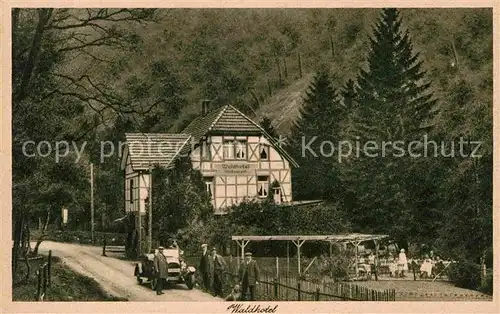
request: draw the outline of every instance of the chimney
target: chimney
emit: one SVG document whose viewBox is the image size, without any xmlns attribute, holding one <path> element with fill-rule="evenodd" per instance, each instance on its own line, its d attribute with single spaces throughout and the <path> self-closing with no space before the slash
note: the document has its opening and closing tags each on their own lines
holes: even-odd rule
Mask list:
<svg viewBox="0 0 500 314">
<path fill-rule="evenodd" d="M 211 101 L 209 100 L 202 100 L 202 116 L 205 116 L 209 111 L 209 106 Z"/>
</svg>

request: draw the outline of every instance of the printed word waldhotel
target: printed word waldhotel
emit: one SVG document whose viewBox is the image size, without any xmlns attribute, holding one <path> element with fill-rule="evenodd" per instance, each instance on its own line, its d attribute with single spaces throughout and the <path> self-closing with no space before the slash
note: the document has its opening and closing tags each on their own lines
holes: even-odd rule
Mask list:
<svg viewBox="0 0 500 314">
<path fill-rule="evenodd" d="M 125 178 L 125 208 L 127 212 L 138 212 L 145 213 L 145 201 L 148 197 L 149 185 L 149 173 L 151 166 L 158 165 L 168 168 L 172 166 L 175 158 L 187 154 L 191 157 L 193 168 L 201 171 L 208 192 L 211 197 L 216 214 L 225 214 L 227 208 L 246 199 L 265 198 L 272 196 L 277 203 L 291 203 L 291 167 L 297 167 L 296 162 L 256 123 L 231 105 L 227 105 L 212 111 L 207 111 L 206 103 L 203 103 L 202 114 L 198 117 L 179 134 L 153 133 L 126 133 L 126 143 L 122 156 L 122 166 Z M 147 150 L 141 147 L 140 143 L 147 143 Z"/>
</svg>

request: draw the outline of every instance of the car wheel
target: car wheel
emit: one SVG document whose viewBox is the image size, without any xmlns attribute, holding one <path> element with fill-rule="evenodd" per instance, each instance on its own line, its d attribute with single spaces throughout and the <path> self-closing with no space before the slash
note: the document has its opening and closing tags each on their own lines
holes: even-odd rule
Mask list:
<svg viewBox="0 0 500 314">
<path fill-rule="evenodd" d="M 141 285 L 143 284 L 143 279 L 139 276 L 141 275 L 138 275 L 136 276 L 138 284 Z"/>
<path fill-rule="evenodd" d="M 193 274 L 191 274 L 187 276 L 186 280 L 186 284 L 189 290 L 192 290 L 194 288 L 195 284 L 195 275 Z"/>
</svg>

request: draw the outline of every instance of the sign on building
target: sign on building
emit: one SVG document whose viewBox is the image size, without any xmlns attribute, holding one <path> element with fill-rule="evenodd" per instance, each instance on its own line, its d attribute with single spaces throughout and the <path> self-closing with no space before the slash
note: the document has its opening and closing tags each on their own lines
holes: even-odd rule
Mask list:
<svg viewBox="0 0 500 314">
<path fill-rule="evenodd" d="M 222 163 L 212 164 L 216 175 L 221 176 L 233 176 L 240 175 L 244 176 L 251 175 L 255 175 L 255 171 L 258 167 L 258 163 L 231 163 L 225 162 L 227 163 Z"/>
</svg>

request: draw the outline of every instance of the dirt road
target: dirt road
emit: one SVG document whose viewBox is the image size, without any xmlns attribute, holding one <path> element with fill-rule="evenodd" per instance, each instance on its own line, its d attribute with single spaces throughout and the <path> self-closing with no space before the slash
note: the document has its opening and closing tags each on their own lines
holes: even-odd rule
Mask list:
<svg viewBox="0 0 500 314">
<path fill-rule="evenodd" d="M 184 285 L 176 285 L 170 289 L 164 290 L 165 294 L 159 296 L 147 285 L 142 286 L 137 283 L 136 279 L 133 275 L 134 269 L 134 262 L 130 261 L 122 260 L 112 256 L 105 257 L 101 255 L 103 248 L 84 245 L 71 244 L 48 241 L 44 241 L 39 248 L 41 253 L 48 254 L 48 250 L 52 250 L 52 254 L 61 258 L 64 263 L 74 270 L 84 275 L 94 279 L 103 287 L 105 291 L 114 296 L 126 298 L 131 301 L 212 301 L 223 301 L 196 289 L 190 290 Z"/>
</svg>

